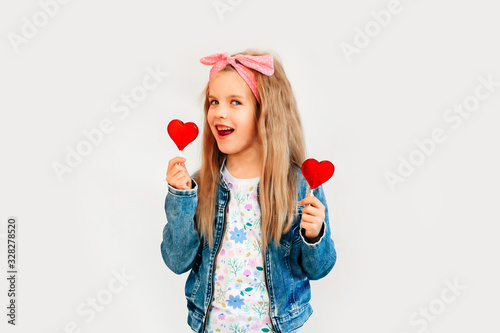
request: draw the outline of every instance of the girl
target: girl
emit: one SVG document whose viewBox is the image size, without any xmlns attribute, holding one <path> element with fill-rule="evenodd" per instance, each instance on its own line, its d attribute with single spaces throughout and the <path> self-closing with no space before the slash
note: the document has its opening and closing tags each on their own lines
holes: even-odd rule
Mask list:
<svg viewBox="0 0 500 333">
<path fill-rule="evenodd" d="M 184 157 L 170 159 L 167 172 L 168 192 L 165 201 L 167 223 L 164 228 L 161 252 L 165 264 L 177 275 L 190 270 L 185 287 L 188 311 L 188 323 L 194 332 L 274 332 L 279 333 L 302 332 L 301 328 L 312 313 L 310 283 L 327 275 L 336 262 L 336 253 L 330 230 L 327 204 L 322 186 L 315 190 L 315 196 L 307 195 L 309 188 L 299 168 L 305 159 L 305 147 L 299 114 L 291 86 L 279 61 L 269 54 L 247 51 L 231 56 L 226 53 L 215 54 L 201 59 L 202 64 L 213 65 L 205 91 L 202 166 L 191 178 L 187 171 Z"/>
</svg>

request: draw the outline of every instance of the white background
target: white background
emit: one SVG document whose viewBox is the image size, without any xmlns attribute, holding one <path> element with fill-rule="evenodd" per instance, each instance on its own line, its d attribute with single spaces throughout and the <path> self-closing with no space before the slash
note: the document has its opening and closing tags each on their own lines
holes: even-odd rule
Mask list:
<svg viewBox="0 0 500 333">
<path fill-rule="evenodd" d="M 16 327 L 6 324 L 7 279 L 0 279 L 1 331 L 61 333 L 73 321 L 81 332 L 189 332 L 184 286 L 187 275 L 174 275 L 161 260 L 160 245 L 166 220 L 163 205 L 167 191 L 165 177 L 168 160 L 179 152 L 164 130 L 174 117 L 202 124 L 202 106 L 199 96 L 207 82 L 209 69 L 198 61 L 201 57 L 218 52 L 238 52 L 250 47 L 279 54 L 295 92 L 303 122 L 309 157 L 332 160 L 337 169 L 332 179 L 324 185 L 330 210 L 331 227 L 338 254 L 337 264 L 326 278 L 312 282 L 312 305 L 315 312 L 304 327 L 304 332 L 498 332 L 500 303 L 498 256 L 500 161 L 498 157 L 500 92 L 499 86 L 456 128 L 442 118 L 449 109 L 474 95 L 480 76 L 500 82 L 499 8 L 497 2 L 484 0 L 454 1 L 402 0 L 388 23 L 377 32 L 373 12 L 386 9 L 390 1 L 296 1 L 232 0 L 231 10 L 218 15 L 213 0 L 185 1 L 72 1 L 60 7 L 37 32 L 16 48 L 10 41 L 35 16 L 44 24 L 39 1 L 3 1 L 0 5 L 0 101 L 1 189 L 0 214 L 1 270 L 6 274 L 6 228 L 8 216 L 18 217 L 18 302 Z M 107 117 L 114 129 L 59 181 L 52 164 L 64 164 L 69 150 L 87 139 L 82 131 L 92 131 Z M 170 74 L 125 117 L 112 111 L 111 104 L 141 85 L 149 66 Z M 386 172 L 397 174 L 401 160 L 420 156 L 421 163 L 392 190 L 385 177 Z M 341 50 L 342 42 L 353 45 L 358 31 L 373 28 L 369 43 L 348 59 Z M 425 156 L 414 140 L 428 140 L 437 127 L 443 130 L 447 140 L 435 144 L 433 152 Z M 184 150 L 190 173 L 200 166 L 200 138 Z M 78 307 L 89 310 L 88 299 L 113 295 L 94 317 L 77 313 Z M 113 272 L 124 272 L 133 278 L 116 293 L 105 292 L 110 282 L 115 283 Z M 466 288 L 453 295 L 444 280 Z M 417 314 L 428 307 L 432 320 Z"/>
</svg>

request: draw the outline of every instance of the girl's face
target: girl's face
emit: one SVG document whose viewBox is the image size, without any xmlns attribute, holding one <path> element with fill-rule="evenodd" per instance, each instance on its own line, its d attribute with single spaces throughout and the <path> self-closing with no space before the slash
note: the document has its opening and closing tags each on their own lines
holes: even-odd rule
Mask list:
<svg viewBox="0 0 500 333">
<path fill-rule="evenodd" d="M 228 155 L 236 154 L 242 156 L 246 155 L 251 157 L 255 154 L 261 154 L 260 147 L 260 141 L 257 136 L 256 117 L 256 99 L 246 83 L 236 71 L 219 71 L 212 79 L 210 83 L 209 98 L 210 105 L 207 116 L 208 123 L 217 142 L 220 151 Z"/>
</svg>

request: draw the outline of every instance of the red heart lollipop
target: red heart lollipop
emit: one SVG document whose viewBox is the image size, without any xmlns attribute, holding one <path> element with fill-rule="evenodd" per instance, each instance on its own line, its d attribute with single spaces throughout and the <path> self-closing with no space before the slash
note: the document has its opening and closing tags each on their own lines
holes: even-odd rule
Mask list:
<svg viewBox="0 0 500 333">
<path fill-rule="evenodd" d="M 303 162 L 301 169 L 303 174 L 309 185 L 312 190 L 318 187 L 324 183 L 331 178 L 334 172 L 334 166 L 331 162 L 326 160 L 319 162 L 316 160 L 311 158 Z"/>
<path fill-rule="evenodd" d="M 195 140 L 199 132 L 198 128 L 196 124 L 191 122 L 183 123 L 181 120 L 175 119 L 169 122 L 167 127 L 167 131 L 169 135 L 177 146 L 180 151 L 181 151 L 190 143 Z"/>
</svg>

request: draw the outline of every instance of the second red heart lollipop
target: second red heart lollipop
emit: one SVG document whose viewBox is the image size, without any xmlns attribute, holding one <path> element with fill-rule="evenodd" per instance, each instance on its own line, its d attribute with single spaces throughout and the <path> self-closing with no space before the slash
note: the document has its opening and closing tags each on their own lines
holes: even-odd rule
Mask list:
<svg viewBox="0 0 500 333">
<path fill-rule="evenodd" d="M 324 183 L 331 178 L 334 172 L 334 166 L 331 162 L 326 160 L 319 162 L 316 160 L 311 158 L 303 162 L 301 169 L 303 174 L 309 185 L 312 190 L 318 187 Z"/>
<path fill-rule="evenodd" d="M 167 127 L 167 131 L 169 135 L 177 146 L 180 151 L 181 151 L 190 143 L 195 140 L 198 135 L 199 131 L 197 125 L 191 122 L 183 123 L 181 120 L 175 119 L 169 122 Z"/>
</svg>

